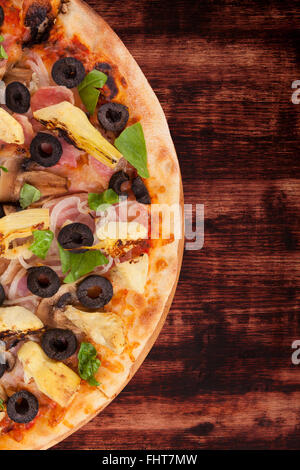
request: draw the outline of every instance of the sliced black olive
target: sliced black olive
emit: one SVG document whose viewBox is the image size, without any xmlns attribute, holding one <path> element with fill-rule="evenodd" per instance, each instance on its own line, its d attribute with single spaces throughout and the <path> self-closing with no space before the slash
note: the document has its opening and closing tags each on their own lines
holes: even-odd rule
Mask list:
<svg viewBox="0 0 300 470">
<path fill-rule="evenodd" d="M 111 299 L 113 295 L 113 288 L 111 282 L 107 279 L 101 276 L 97 275 L 90 275 L 82 281 L 80 283 L 77 287 L 77 295 L 78 299 L 82 305 L 88 308 L 94 309 L 95 308 L 101 308 L 108 303 Z"/>
<path fill-rule="evenodd" d="M 29 91 L 26 86 L 19 82 L 15 81 L 7 85 L 5 92 L 5 101 L 8 108 L 14 112 L 19 114 L 23 114 L 27 112 L 30 107 L 30 95 Z"/>
<path fill-rule="evenodd" d="M 10 419 L 18 423 L 28 423 L 32 421 L 36 416 L 38 412 L 39 408 L 39 404 L 37 398 L 31 393 L 25 390 L 22 390 L 12 395 L 8 400 L 7 405 L 7 413 Z"/>
<path fill-rule="evenodd" d="M 2 305 L 6 297 L 4 289 L 1 283 L 0 286 L 0 306 Z"/>
<path fill-rule="evenodd" d="M 5 17 L 3 8 L 4 7 L 0 6 L 0 26 L 2 26 L 4 22 L 4 17 Z"/>
<path fill-rule="evenodd" d="M 129 113 L 127 107 L 119 103 L 111 102 L 112 103 L 107 103 L 103 105 L 99 108 L 98 115 L 98 119 L 101 125 L 107 130 L 115 132 L 121 132 L 125 128 L 129 118 Z"/>
<path fill-rule="evenodd" d="M 7 369 L 7 365 L 6 363 L 2 364 L 4 363 L 0 363 L 0 378 L 3 376 Z"/>
<path fill-rule="evenodd" d="M 61 157 L 63 152 L 62 146 L 58 139 L 54 136 L 47 133 L 39 132 L 32 141 L 30 147 L 31 159 L 40 165 L 44 167 L 49 167 L 53 166 L 57 164 Z"/>
<path fill-rule="evenodd" d="M 72 302 L 72 297 L 71 293 L 67 292 L 68 293 L 63 294 L 59 299 L 56 304 L 56 307 L 60 309 L 63 309 L 66 305 L 70 305 Z"/>
<path fill-rule="evenodd" d="M 68 88 L 74 88 L 78 86 L 83 80 L 85 76 L 85 69 L 82 63 L 77 59 L 73 57 L 67 57 L 59 59 L 53 66 L 52 71 L 52 77 L 55 82 L 59 85 L 65 86 Z"/>
<path fill-rule="evenodd" d="M 65 329 L 56 328 L 46 331 L 42 337 L 41 341 L 41 345 L 44 351 L 50 358 L 55 360 L 62 361 L 68 358 L 74 354 L 77 348 L 77 340 L 75 335 L 71 330 Z"/>
<path fill-rule="evenodd" d="M 86 251 L 86 249 L 80 249 L 80 247 L 85 246 L 92 246 L 94 241 L 94 237 L 92 232 L 90 228 L 86 225 L 81 223 L 72 223 L 63 227 L 60 231 L 58 235 L 58 241 L 60 245 L 64 248 L 76 253 L 81 253 Z"/>
<path fill-rule="evenodd" d="M 23 43 L 23 47 L 29 47 L 34 44 L 38 44 L 48 39 L 52 27 L 54 23 L 54 17 L 51 13 L 48 5 L 40 5 L 41 2 L 34 1 L 28 9 L 26 15 L 24 23 L 26 27 L 30 29 L 30 38 Z"/>
<path fill-rule="evenodd" d="M 30 291 L 34 294 L 40 297 L 44 298 L 48 298 L 53 296 L 58 290 L 60 286 L 60 280 L 58 276 L 55 271 L 50 268 L 46 266 L 42 266 L 38 267 L 33 267 L 28 270 L 27 282 L 27 286 Z"/>
<path fill-rule="evenodd" d="M 113 189 L 118 195 L 126 196 L 127 192 L 126 191 L 122 191 L 121 186 L 124 182 L 129 181 L 129 175 L 122 170 L 113 174 L 109 182 L 109 188 Z"/>
<path fill-rule="evenodd" d="M 148 190 L 145 185 L 141 178 L 138 175 L 132 182 L 131 188 L 136 197 L 136 199 L 139 203 L 146 204 L 151 204 L 151 199 Z"/>
<path fill-rule="evenodd" d="M 114 78 L 111 74 L 112 70 L 112 68 L 109 63 L 101 62 L 103 63 L 98 63 L 95 65 L 95 69 L 104 72 L 108 77 L 105 86 L 109 88 L 110 92 L 110 94 L 108 98 L 111 100 L 118 94 L 118 89 L 115 82 Z"/>
</svg>

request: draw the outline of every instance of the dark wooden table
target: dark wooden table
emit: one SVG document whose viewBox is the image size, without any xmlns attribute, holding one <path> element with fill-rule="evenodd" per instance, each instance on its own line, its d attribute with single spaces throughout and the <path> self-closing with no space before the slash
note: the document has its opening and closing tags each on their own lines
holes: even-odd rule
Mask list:
<svg viewBox="0 0 300 470">
<path fill-rule="evenodd" d="M 90 0 L 90 4 L 110 23 L 137 60 L 157 94 L 167 115 L 181 165 L 186 203 L 205 203 L 205 244 L 202 251 L 186 251 L 177 293 L 163 331 L 144 364 L 124 391 L 104 412 L 78 432 L 58 445 L 55 449 L 250 449 L 300 449 L 300 368 L 291 363 L 291 343 L 300 337 L 299 313 L 300 237 L 300 162 L 299 155 L 300 107 L 291 103 L 291 82 L 300 78 L 299 64 L 300 12 L 298 2 L 270 0 L 266 2 L 155 0 Z"/>
</svg>

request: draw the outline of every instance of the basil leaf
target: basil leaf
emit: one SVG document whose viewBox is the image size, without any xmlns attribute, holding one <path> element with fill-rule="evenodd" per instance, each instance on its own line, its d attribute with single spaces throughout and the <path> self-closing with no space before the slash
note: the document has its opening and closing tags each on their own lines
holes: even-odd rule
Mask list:
<svg viewBox="0 0 300 470">
<path fill-rule="evenodd" d="M 3 42 L 4 40 L 4 38 L 1 34 L 0 36 L 0 42 Z"/>
<path fill-rule="evenodd" d="M 107 189 L 107 190 L 100 194 L 96 193 L 89 193 L 88 196 L 88 204 L 90 208 L 91 209 L 97 211 L 98 207 L 104 204 L 107 206 L 118 203 L 119 201 L 119 197 L 116 192 L 112 189 Z"/>
<path fill-rule="evenodd" d="M 29 248 L 34 254 L 40 258 L 45 259 L 46 256 L 51 245 L 54 235 L 52 231 L 48 230 L 35 230 L 37 231 L 33 231 L 33 235 L 34 239 L 33 243 L 31 244 Z"/>
<path fill-rule="evenodd" d="M 78 354 L 78 369 L 80 377 L 88 382 L 92 386 L 98 386 L 100 385 L 97 381 L 94 376 L 98 370 L 101 364 L 100 360 L 97 357 L 97 352 L 95 348 L 92 344 L 86 342 L 82 342 Z"/>
<path fill-rule="evenodd" d="M 41 198 L 41 193 L 38 189 L 33 186 L 26 183 L 25 183 L 21 189 L 20 194 L 20 204 L 23 209 L 27 208 L 28 206 L 37 201 Z"/>
<path fill-rule="evenodd" d="M 3 411 L 5 410 L 4 403 L 3 399 L 0 398 L 0 410 Z"/>
<path fill-rule="evenodd" d="M 8 59 L 8 56 L 2 44 L 0 47 L 0 59 Z"/>
<path fill-rule="evenodd" d="M 108 264 L 108 259 L 98 250 L 90 250 L 83 253 L 72 253 L 64 249 L 58 244 L 62 268 L 62 271 L 65 275 L 69 270 L 69 273 L 64 280 L 65 283 L 70 283 L 74 282 L 81 277 L 86 274 L 92 271 L 96 267 L 104 264 Z"/>
<path fill-rule="evenodd" d="M 107 80 L 107 75 L 95 69 L 88 73 L 78 87 L 78 91 L 81 99 L 89 113 L 93 114 L 96 108 L 100 93 L 99 88 L 103 87 Z"/>
<path fill-rule="evenodd" d="M 4 171 L 4 172 L 8 172 L 8 169 L 6 167 L 2 166 L 0 166 L 0 169 Z"/>
<path fill-rule="evenodd" d="M 125 129 L 115 141 L 114 143 L 116 147 L 122 154 L 126 160 L 138 170 L 138 174 L 143 178 L 147 178 L 150 176 L 147 167 L 147 153 L 144 135 L 142 126 L 139 122 Z"/>
</svg>

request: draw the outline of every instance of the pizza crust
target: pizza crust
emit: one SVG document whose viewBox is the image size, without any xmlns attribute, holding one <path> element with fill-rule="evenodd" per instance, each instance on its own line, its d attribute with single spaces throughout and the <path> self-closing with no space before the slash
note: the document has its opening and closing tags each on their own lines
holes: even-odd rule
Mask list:
<svg viewBox="0 0 300 470">
<path fill-rule="evenodd" d="M 123 368 L 122 373 L 115 373 L 104 367 L 99 372 L 104 386 L 94 389 L 84 384 L 69 407 L 63 420 L 56 427 L 50 427 L 46 418 L 41 418 L 24 435 L 22 442 L 18 443 L 7 435 L 0 436 L 0 449 L 46 449 L 56 444 L 84 425 L 108 405 L 126 385 L 140 366 L 154 343 L 164 323 L 174 295 L 181 265 L 184 242 L 183 238 L 163 246 L 159 244 L 150 250 L 148 278 L 144 295 L 129 291 L 125 293 L 116 291 L 116 300 L 119 294 L 120 302 L 113 305 L 107 305 L 108 310 L 119 314 L 121 303 L 123 319 L 128 317 L 130 311 L 133 318 L 128 329 L 128 343 L 135 343 L 135 347 L 130 351 L 125 351 L 118 359 Z M 109 62 L 117 66 L 122 78 L 122 86 L 116 99 L 127 105 L 135 118 L 141 121 L 144 131 L 148 154 L 148 165 L 150 176 L 146 183 L 151 196 L 157 203 L 170 205 L 179 203 L 183 208 L 183 197 L 179 165 L 174 147 L 163 111 L 151 87 L 137 64 L 122 42 L 102 18 L 97 15 L 90 7 L 80 0 L 72 0 L 67 5 L 67 13 L 60 13 L 57 19 L 56 28 L 62 28 L 67 39 L 72 40 L 74 33 L 97 56 L 102 59 L 104 55 Z M 126 306 L 130 306 L 127 313 Z M 124 308 L 124 295 L 126 299 Z"/>
</svg>

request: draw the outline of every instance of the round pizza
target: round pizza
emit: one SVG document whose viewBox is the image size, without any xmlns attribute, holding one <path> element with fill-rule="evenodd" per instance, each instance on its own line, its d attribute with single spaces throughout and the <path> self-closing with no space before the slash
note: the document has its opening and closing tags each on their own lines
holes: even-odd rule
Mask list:
<svg viewBox="0 0 300 470">
<path fill-rule="evenodd" d="M 182 236 L 178 236 L 178 224 L 181 228 L 182 191 L 179 165 L 164 114 L 152 89 L 135 61 L 120 40 L 103 19 L 80 0 L 0 0 L 0 358 L 0 449 L 45 449 L 60 441 L 87 422 L 113 400 L 135 373 L 156 339 L 171 303 L 180 270 L 183 247 Z"/>
</svg>

